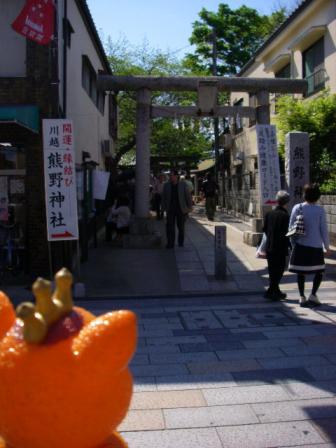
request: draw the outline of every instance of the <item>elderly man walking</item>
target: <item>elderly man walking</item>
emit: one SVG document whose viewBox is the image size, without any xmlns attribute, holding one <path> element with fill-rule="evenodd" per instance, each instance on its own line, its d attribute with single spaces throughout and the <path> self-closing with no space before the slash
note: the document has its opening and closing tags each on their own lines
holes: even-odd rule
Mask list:
<svg viewBox="0 0 336 448">
<path fill-rule="evenodd" d="M 290 196 L 286 191 L 281 190 L 276 194 L 276 199 L 278 204 L 275 209 L 267 213 L 265 217 L 263 231 L 266 235 L 266 253 L 269 275 L 269 287 L 264 296 L 272 300 L 280 300 L 286 298 L 286 294 L 280 291 L 279 285 L 285 270 L 286 263 L 286 259 L 290 245 L 289 239 L 285 236 L 288 231 L 289 217 L 287 209 Z"/>
<path fill-rule="evenodd" d="M 178 173 L 176 170 L 171 170 L 170 175 L 170 180 L 164 184 L 162 198 L 162 206 L 165 211 L 167 216 L 166 227 L 167 243 L 166 248 L 170 249 L 174 247 L 175 243 L 175 225 L 177 225 L 178 231 L 178 245 L 183 248 L 184 242 L 184 233 L 185 221 L 187 214 L 192 210 L 192 199 L 190 191 L 186 183 L 179 180 Z"/>
</svg>

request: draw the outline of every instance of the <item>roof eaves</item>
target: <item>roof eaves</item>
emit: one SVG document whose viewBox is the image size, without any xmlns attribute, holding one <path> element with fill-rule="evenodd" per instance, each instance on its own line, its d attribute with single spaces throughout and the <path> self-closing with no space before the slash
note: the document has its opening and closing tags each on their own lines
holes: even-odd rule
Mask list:
<svg viewBox="0 0 336 448">
<path fill-rule="evenodd" d="M 239 77 L 243 75 L 253 64 L 256 60 L 256 58 L 277 36 L 291 23 L 312 3 L 316 0 L 304 0 L 292 13 L 265 41 L 256 51 L 253 56 L 241 69 L 236 76 Z"/>
<path fill-rule="evenodd" d="M 87 4 L 86 0 L 76 0 L 77 5 L 81 12 L 87 28 L 92 38 L 93 42 L 100 57 L 107 73 L 112 75 L 112 71 L 108 60 L 102 43 L 100 38 L 89 8 Z"/>
</svg>

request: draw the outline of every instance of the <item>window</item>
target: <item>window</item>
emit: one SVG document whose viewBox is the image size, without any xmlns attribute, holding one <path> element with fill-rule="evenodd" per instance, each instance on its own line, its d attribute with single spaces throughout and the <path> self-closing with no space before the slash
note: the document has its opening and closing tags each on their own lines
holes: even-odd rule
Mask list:
<svg viewBox="0 0 336 448">
<path fill-rule="evenodd" d="M 102 92 L 98 92 L 97 87 L 97 75 L 88 57 L 84 55 L 82 58 L 82 86 L 96 106 L 103 116 L 104 115 L 105 101 L 105 94 Z"/>
<path fill-rule="evenodd" d="M 286 65 L 285 66 L 275 73 L 275 78 L 290 78 L 291 76 L 291 70 L 290 63 Z"/>
<path fill-rule="evenodd" d="M 307 96 L 311 95 L 316 92 L 324 88 L 326 79 L 327 79 L 326 74 L 324 67 L 324 38 L 321 38 L 313 45 L 303 52 L 303 76 L 308 82 L 308 89 Z"/>
<path fill-rule="evenodd" d="M 71 37 L 74 32 L 74 30 L 69 21 L 70 20 L 64 19 L 63 20 L 63 38 L 68 48 L 71 48 Z"/>
</svg>

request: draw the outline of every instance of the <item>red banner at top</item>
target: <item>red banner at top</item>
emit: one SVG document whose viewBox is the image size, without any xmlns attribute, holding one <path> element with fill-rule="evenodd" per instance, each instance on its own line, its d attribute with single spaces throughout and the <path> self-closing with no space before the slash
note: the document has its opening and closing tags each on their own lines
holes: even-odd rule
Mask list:
<svg viewBox="0 0 336 448">
<path fill-rule="evenodd" d="M 27 0 L 26 4 L 19 15 L 13 23 L 12 27 L 15 31 L 29 39 L 43 45 L 48 45 L 53 36 L 54 30 L 54 18 L 55 8 L 53 0 Z"/>
</svg>

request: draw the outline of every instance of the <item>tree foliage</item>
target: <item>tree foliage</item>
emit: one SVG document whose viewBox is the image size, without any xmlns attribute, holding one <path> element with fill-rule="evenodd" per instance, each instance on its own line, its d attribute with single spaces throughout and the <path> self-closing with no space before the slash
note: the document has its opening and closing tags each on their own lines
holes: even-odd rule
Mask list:
<svg viewBox="0 0 336 448">
<path fill-rule="evenodd" d="M 245 65 L 265 39 L 269 35 L 274 31 L 277 26 L 284 21 L 287 15 L 287 11 L 285 7 L 281 7 L 269 16 L 261 15 L 254 9 L 244 5 L 233 11 L 226 3 L 219 4 L 217 12 L 213 12 L 203 8 L 199 14 L 200 20 L 193 22 L 193 29 L 190 41 L 196 47 L 194 52 L 187 55 L 185 59 L 185 65 L 195 71 L 202 73 L 213 74 L 213 40 L 216 39 L 217 51 L 217 75 L 234 75 Z"/>
<path fill-rule="evenodd" d="M 336 192 L 336 94 L 330 94 L 326 91 L 316 98 L 304 101 L 295 98 L 291 96 L 284 96 L 279 98 L 277 102 L 277 112 L 275 120 L 278 129 L 279 137 L 280 154 L 284 156 L 285 135 L 291 131 L 297 131 L 308 132 L 310 139 L 310 153 L 311 177 L 313 181 L 320 183 L 323 192 Z"/>
<path fill-rule="evenodd" d="M 106 48 L 112 70 L 115 75 L 181 76 L 191 74 L 189 70 L 179 61 L 167 52 L 151 48 L 146 42 L 141 46 L 133 47 L 125 38 L 114 43 L 109 39 Z M 164 155 L 196 155 L 201 159 L 211 146 L 207 130 L 208 123 L 199 124 L 190 119 L 156 119 L 152 121 L 151 154 Z M 117 154 L 117 159 L 129 163 L 135 156 L 136 92 L 119 92 L 117 99 L 119 114 L 119 124 Z M 195 93 L 179 92 L 152 92 L 152 104 L 169 105 L 188 105 L 195 104 L 196 98 Z"/>
</svg>

